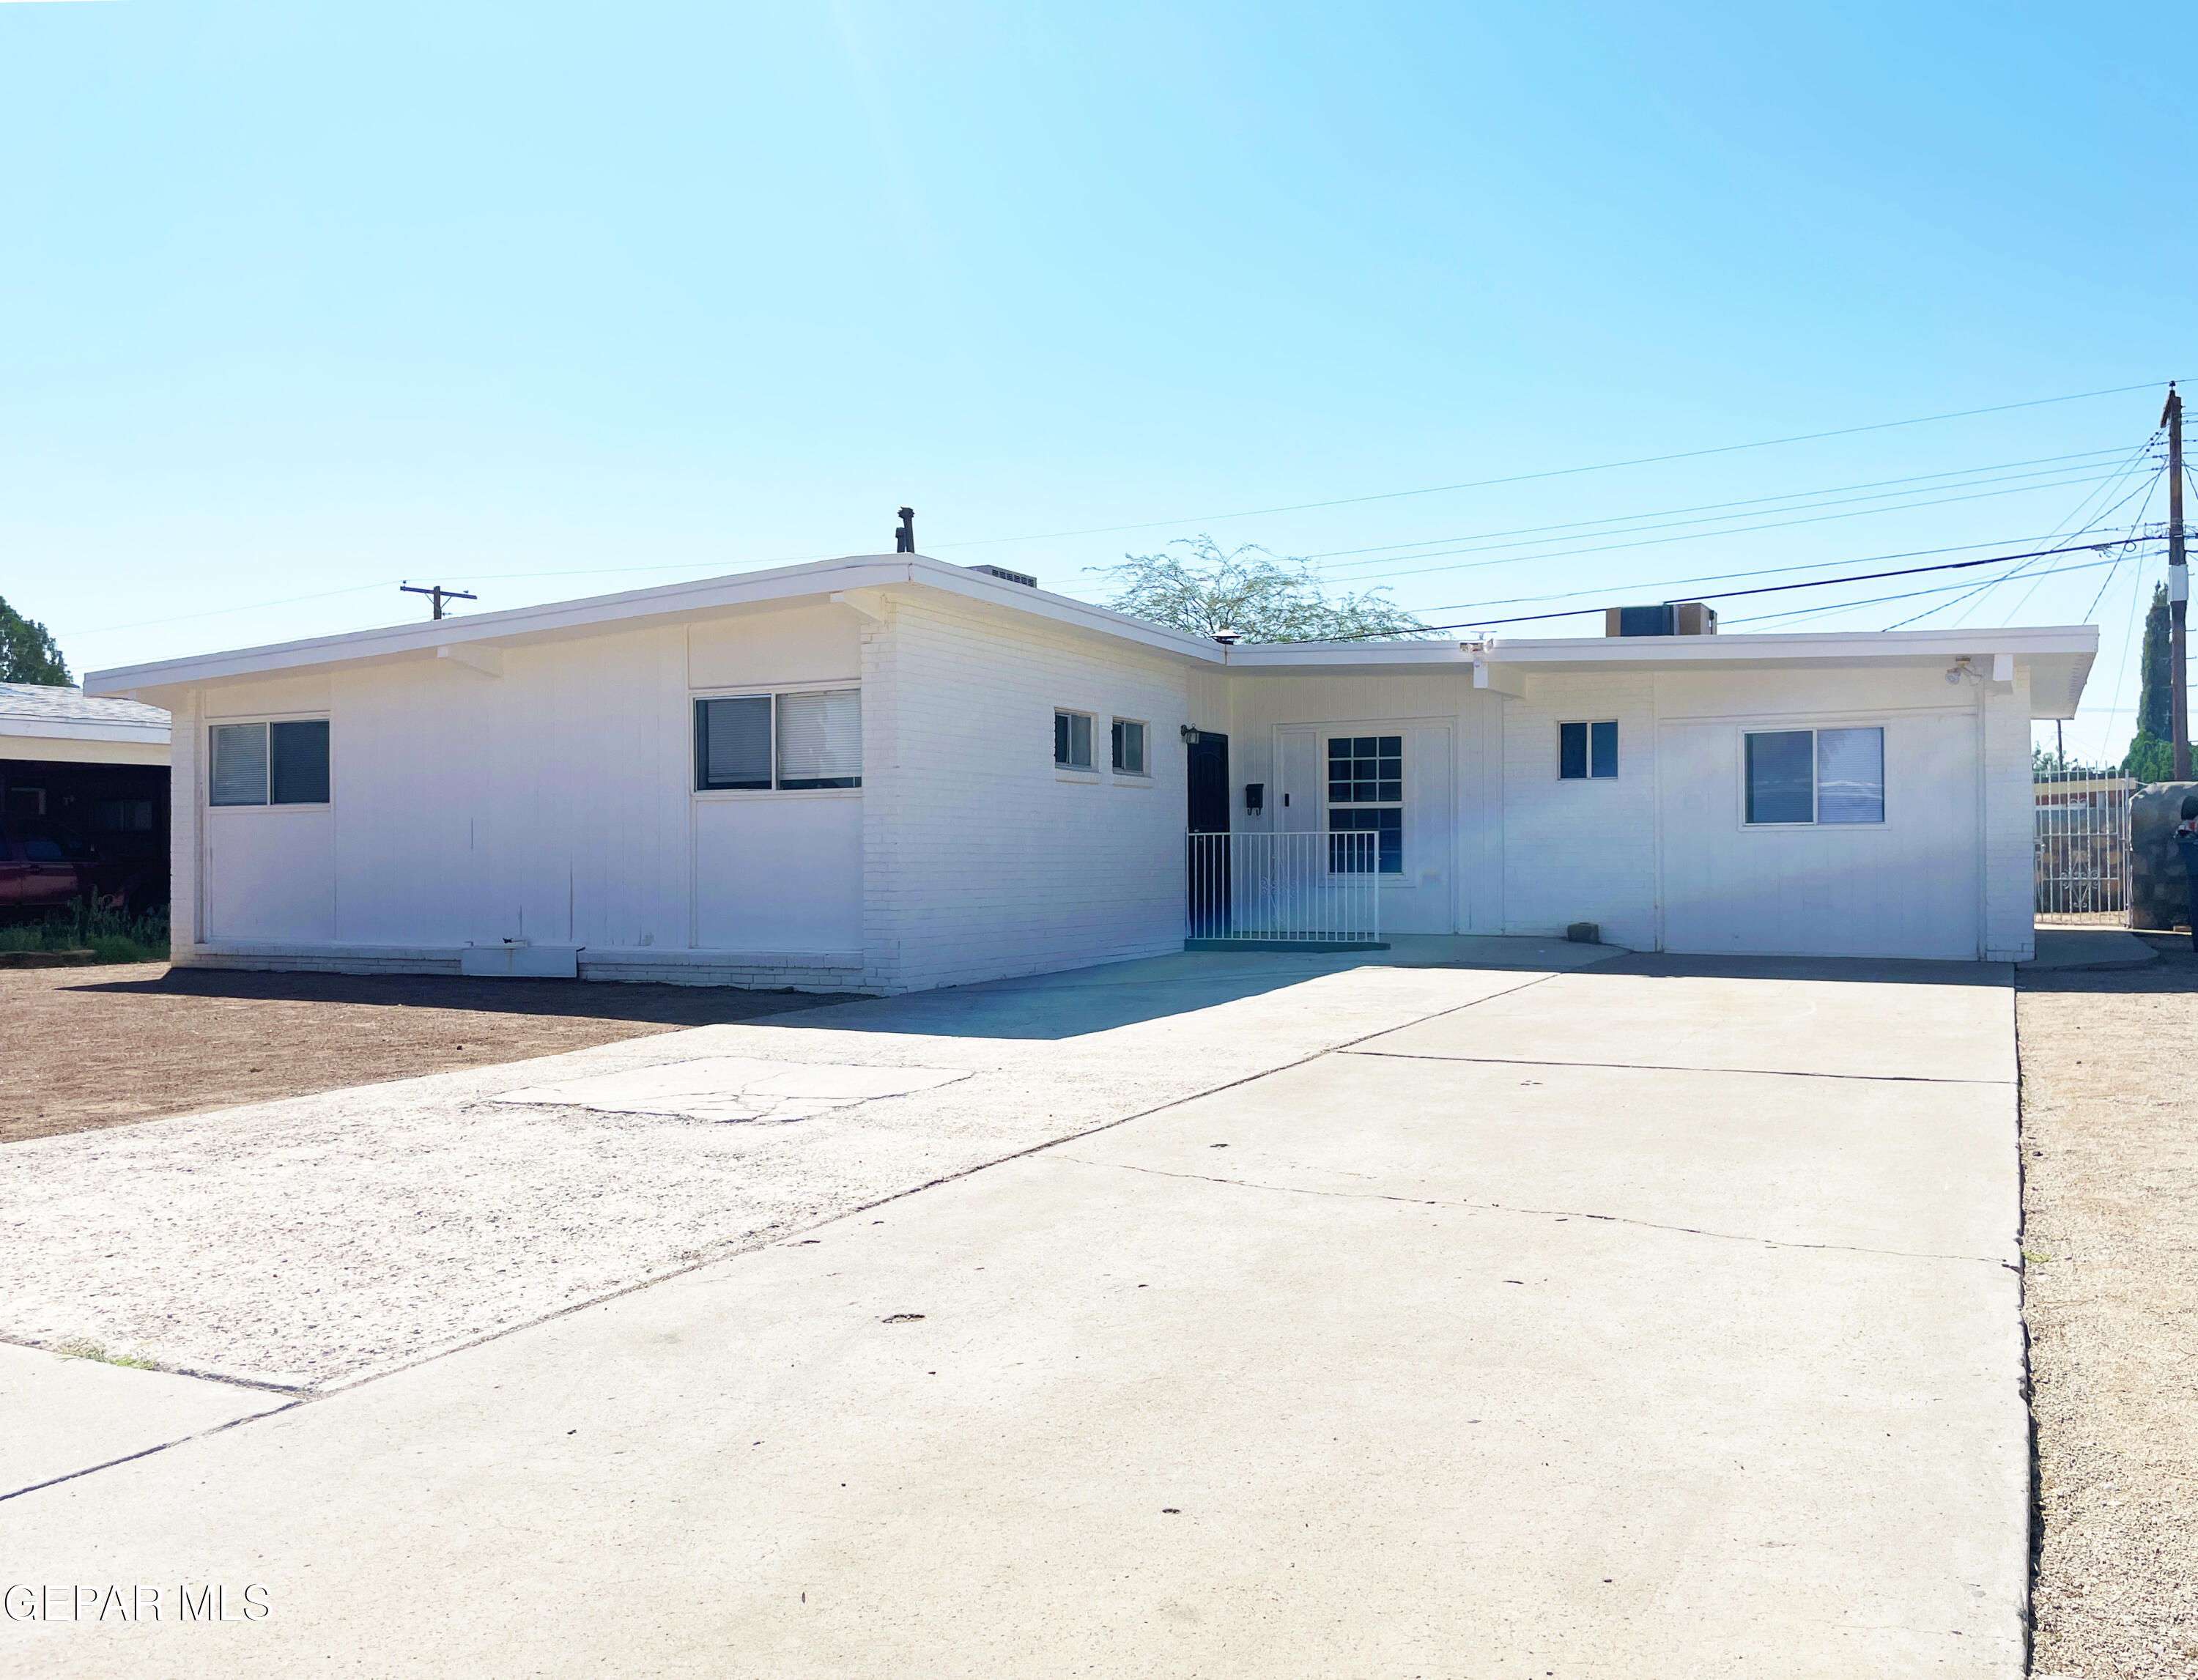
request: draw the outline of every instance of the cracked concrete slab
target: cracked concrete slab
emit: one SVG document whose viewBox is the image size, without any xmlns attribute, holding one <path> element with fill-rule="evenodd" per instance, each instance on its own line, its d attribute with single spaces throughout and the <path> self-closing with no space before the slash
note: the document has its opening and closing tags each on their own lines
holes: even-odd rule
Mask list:
<svg viewBox="0 0 2198 1680">
<path fill-rule="evenodd" d="M 969 1071 L 791 1063 L 747 1057 L 704 1056 L 643 1068 L 590 1076 L 503 1093 L 492 1100 L 509 1105 L 580 1107 L 597 1113 L 669 1116 L 718 1123 L 757 1120 L 794 1121 L 868 1102 L 933 1089 L 970 1078 Z"/>
<path fill-rule="evenodd" d="M 1930 1675 L 2010 1680 L 2022 1673 L 2029 1470 L 2016 1274 L 2003 1264 L 1811 1241 L 1881 1229 L 1974 1243 L 2005 1218 L 2015 1143 L 1975 1116 L 2006 1096 L 1997 1086 L 1655 1069 L 1516 1068 L 1347 1052 L 1336 1030 L 1403 1005 L 1396 976 L 1369 971 L 1305 983 L 1307 1004 L 1111 1038 L 1110 1054 L 1236 1055 L 1216 1026 L 1259 1036 L 1270 1070 L 441 1359 L 0 1505 L 0 1552 L 30 1578 L 254 1581 L 270 1589 L 267 1620 L 201 1628 L 27 1623 L 8 1632 L 36 1673 L 253 1679 L 344 1665 L 370 1672 L 1073 1675 L 1470 1674 L 1483 1677 Z M 1418 1003 L 1506 1011 L 1533 1043 L 1581 1026 L 1581 1000 L 1555 979 L 1433 974 Z M 1791 994 L 1735 985 L 1720 1000 L 1732 1031 L 1775 1032 Z M 1986 986 L 1942 1023 L 1957 1045 L 1985 1039 L 2001 997 Z M 1881 1012 L 1826 996 L 1816 1013 L 1831 1035 L 1878 1032 Z M 1496 1185 L 1563 1194 L 1550 1211 L 1470 1202 Z M 1732 1234 L 1680 1228 L 1714 1209 Z"/>
<path fill-rule="evenodd" d="M 1262 969 L 1239 960 L 1229 970 L 1144 965 L 1142 985 L 1090 970 L 1090 985 L 992 985 L 822 1008 L 763 1022 L 705 1027 L 550 1057 L 10 1145 L 0 1153 L 0 1338 L 50 1347 L 76 1337 L 142 1352 L 167 1368 L 309 1391 L 389 1370 L 1030 1148 L 1538 979 L 1542 971 Z M 654 1107 L 648 1090 L 702 1093 L 761 1068 L 788 1089 L 871 1092 L 859 1104 L 808 1107 L 798 1125 L 713 1125 Z M 532 1093 L 642 1091 L 628 1113 L 538 1103 Z"/>
<path fill-rule="evenodd" d="M 282 1395 L 0 1343 L 0 1498 L 152 1450 L 290 1404 Z"/>
<path fill-rule="evenodd" d="M 2018 1260 L 2017 1093 L 2014 1085 L 1812 1078 L 1734 1073 L 1460 1061 L 1346 1051 L 1060 1148 L 1077 1160 L 1259 1183 L 1318 1193 L 1376 1195 L 1614 1219 L 1771 1242 L 1952 1256 L 1997 1265 Z M 1383 1095 L 1379 1124 L 1363 1120 L 1369 1080 Z M 1561 994 L 1550 981 L 1534 992 L 1561 1010 Z M 1935 1186 L 1941 1194 L 1887 1194 L 1905 1186 Z"/>
<path fill-rule="evenodd" d="M 2010 964 L 1855 963 L 1848 973 L 1830 959 L 1758 959 L 1742 963 L 1634 956 L 1557 977 L 1549 991 L 1403 1028 L 1360 1046 L 1372 1053 L 1614 1067 L 1764 1072 L 1853 1078 L 2010 1084 L 2016 1078 Z"/>
</svg>

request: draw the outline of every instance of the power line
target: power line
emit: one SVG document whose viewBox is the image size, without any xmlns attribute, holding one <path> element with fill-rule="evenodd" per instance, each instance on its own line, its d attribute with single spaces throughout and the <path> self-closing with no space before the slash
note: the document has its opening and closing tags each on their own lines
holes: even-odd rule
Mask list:
<svg viewBox="0 0 2198 1680">
<path fill-rule="evenodd" d="M 1816 579 L 1742 590 L 1706 592 L 1703 600 L 1720 600 L 1962 569 L 2035 558 L 2051 554 L 2095 552 L 2106 544 L 2079 544 L 2061 548 L 1982 557 L 1966 561 L 1832 578 Z M 1497 619 L 1472 619 L 1454 624 L 1422 625 L 1427 631 L 1448 631 L 1495 627 L 1503 625 L 1585 615 L 1596 608 L 1579 608 Z M 1393 635 L 1388 631 L 1371 631 L 1330 639 L 1346 642 Z M 2058 570 L 2087 569 L 2079 566 Z"/>
<path fill-rule="evenodd" d="M 1798 503 L 1802 507 L 1831 504 L 1802 498 L 1838 497 L 1849 491 L 1925 484 L 1933 480 L 1959 479 L 2021 468 L 2042 467 L 2069 471 L 2068 462 L 2095 462 L 2104 456 L 2124 457 L 2126 450 L 2120 447 L 1986 465 L 1885 480 L 1870 481 L 1782 494 L 1541 526 L 1451 536 L 1348 549 L 1317 552 L 1298 557 L 1311 561 L 1339 560 L 1348 566 L 1358 556 L 1376 555 L 1402 561 L 1430 556 L 1404 552 L 1409 549 L 1436 548 L 1444 544 L 1478 544 L 1508 538 L 1531 538 L 1544 532 L 1585 532 L 1600 526 L 1738 509 L 1763 508 L 1776 503 Z M 2049 476 L 2044 473 L 2013 476 Z M 1999 482 L 1994 480 L 1977 479 L 1976 482 Z"/>
<path fill-rule="evenodd" d="M 1369 573 L 1352 581 L 1370 583 L 1510 564 L 1608 553 L 1632 548 L 1662 545 L 1782 529 L 1860 516 L 1951 504 L 2019 492 L 2001 488 L 1886 506 L 1763 522 L 1716 530 L 1648 538 L 1622 543 L 1600 542 L 1586 546 L 1415 569 Z M 2109 474 L 2021 486 L 2022 492 L 2102 483 Z"/>
<path fill-rule="evenodd" d="M 2000 584 L 2024 573 L 2027 566 L 2027 562 L 2002 578 L 1992 579 L 1954 602 L 1942 603 L 1888 627 L 1889 630 L 1898 630 L 1939 611 L 1980 598 Z M 2147 496 L 2158 480 L 2162 468 L 2157 468 L 2146 480 L 2120 501 L 2095 516 L 2085 530 L 2096 530 L 2109 516 L 2141 495 Z M 2109 494 L 2150 449 L 2158 434 L 2157 430 L 2131 456 L 2129 463 L 2103 493 Z M 2081 516 L 2084 508 L 2092 498 L 2087 496 L 2073 512 L 2061 522 L 2062 526 L 2067 526 Z M 2142 503 L 2137 518 L 2131 524 L 2131 539 L 2142 522 L 2144 506 Z M 2061 534 L 2061 528 L 2056 528 L 2049 539 L 2059 538 Z M 2029 596 L 2026 595 L 2023 601 L 2027 602 Z"/>
<path fill-rule="evenodd" d="M 1789 613 L 1776 613 L 1730 621 L 1734 624 L 1764 623 L 1776 619 L 1797 618 L 1813 613 L 1827 613 L 1919 598 L 1931 594 L 1958 591 L 1969 586 L 1962 583 L 1901 592 L 1881 597 L 1838 602 L 1830 606 L 1806 608 Z M 2103 567 L 2112 567 L 2120 564 L 2120 555 L 2114 559 L 2081 562 L 2067 567 L 2049 569 L 2033 575 L 2044 578 Z"/>
<path fill-rule="evenodd" d="M 1073 530 L 933 544 L 934 548 L 988 546 L 1210 523 L 1224 520 L 1305 511 L 1526 482 L 1815 441 L 2153 389 L 2167 381 L 2154 380 L 2129 386 L 1894 421 L 1713 447 L 1456 483 L 1252 509 Z"/>
</svg>

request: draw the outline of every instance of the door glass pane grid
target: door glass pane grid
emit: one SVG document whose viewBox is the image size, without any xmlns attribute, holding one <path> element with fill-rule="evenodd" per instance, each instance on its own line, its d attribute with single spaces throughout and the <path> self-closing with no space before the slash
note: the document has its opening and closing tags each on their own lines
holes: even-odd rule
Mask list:
<svg viewBox="0 0 2198 1680">
<path fill-rule="evenodd" d="M 1402 799 L 1402 739 L 1400 735 L 1335 737 L 1329 740 L 1329 798 L 1331 804 L 1396 802 Z"/>
<path fill-rule="evenodd" d="M 1401 874 L 1401 809 L 1339 809 L 1329 811 L 1330 872 Z M 1360 836 L 1372 834 L 1371 843 Z"/>
</svg>

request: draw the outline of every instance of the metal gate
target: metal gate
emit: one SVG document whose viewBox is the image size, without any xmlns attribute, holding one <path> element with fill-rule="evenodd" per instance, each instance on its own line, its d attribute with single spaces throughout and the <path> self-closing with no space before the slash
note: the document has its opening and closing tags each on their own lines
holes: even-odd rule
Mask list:
<svg viewBox="0 0 2198 1680">
<path fill-rule="evenodd" d="M 2130 900 L 2130 799 L 2138 785 L 2133 779 L 2093 771 L 2038 770 L 2033 772 L 2034 909 L 2038 921 L 2061 925 L 2127 926 Z"/>
</svg>

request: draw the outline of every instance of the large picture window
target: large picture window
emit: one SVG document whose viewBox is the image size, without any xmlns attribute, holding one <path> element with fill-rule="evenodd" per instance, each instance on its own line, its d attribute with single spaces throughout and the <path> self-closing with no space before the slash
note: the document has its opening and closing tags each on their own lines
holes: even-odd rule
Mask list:
<svg viewBox="0 0 2198 1680">
<path fill-rule="evenodd" d="M 1875 727 L 1746 732 L 1744 743 L 1745 820 L 1750 825 L 1816 826 L 1881 824 L 1885 819 L 1884 730 Z"/>
<path fill-rule="evenodd" d="M 1329 872 L 1402 874 L 1402 737 L 1398 735 L 1331 737 L 1328 741 Z"/>
<path fill-rule="evenodd" d="M 209 804 L 217 806 L 315 805 L 329 803 L 329 723 L 325 719 L 212 725 L 210 731 Z"/>
<path fill-rule="evenodd" d="M 861 730 L 859 689 L 846 689 L 705 698 L 695 701 L 695 785 L 698 791 L 805 791 L 861 787 Z"/>
</svg>

